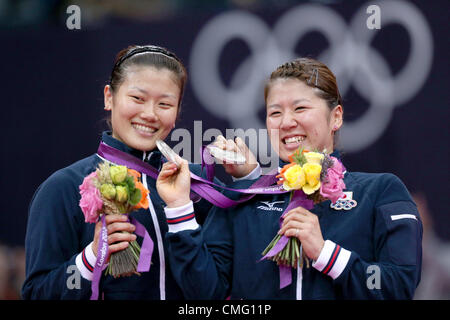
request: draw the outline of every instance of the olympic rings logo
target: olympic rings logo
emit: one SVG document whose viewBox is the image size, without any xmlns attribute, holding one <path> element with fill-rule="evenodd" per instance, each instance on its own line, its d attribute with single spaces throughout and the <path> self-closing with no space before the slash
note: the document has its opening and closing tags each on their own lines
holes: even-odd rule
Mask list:
<svg viewBox="0 0 450 320">
<path fill-rule="evenodd" d="M 426 80 L 432 64 L 433 44 L 430 28 L 421 12 L 413 5 L 405 1 L 384 1 L 369 2 L 380 7 L 382 14 L 382 25 L 399 24 L 407 30 L 411 45 L 408 58 L 403 68 L 394 76 L 382 54 L 369 45 L 379 30 L 369 30 L 366 25 L 368 3 L 362 6 L 355 14 L 348 25 L 336 12 L 326 6 L 315 4 L 303 4 L 291 9 L 281 16 L 271 31 L 264 21 L 249 12 L 239 11 L 232 11 L 216 16 L 203 27 L 194 42 L 191 53 L 190 68 L 193 90 L 203 106 L 216 116 L 229 122 L 234 128 L 257 129 L 265 128 L 264 124 L 258 117 L 258 113 L 263 105 L 263 85 L 271 71 L 281 64 L 296 57 L 294 51 L 297 42 L 308 32 L 317 31 L 324 35 L 330 46 L 316 58 L 325 62 L 336 75 L 341 93 L 344 97 L 351 85 L 369 103 L 369 107 L 361 117 L 345 124 L 342 129 L 340 139 L 341 147 L 347 151 L 355 152 L 363 149 L 377 140 L 389 124 L 394 108 L 409 101 L 420 89 Z M 251 51 L 251 56 L 241 62 L 228 87 L 224 85 L 220 77 L 219 64 L 220 55 L 226 44 L 234 39 L 239 39 L 247 43 Z"/>
<path fill-rule="evenodd" d="M 335 204 L 331 203 L 330 206 L 332 208 L 336 210 L 349 210 L 355 207 L 356 207 L 357 203 L 356 201 L 352 199 L 348 200 L 344 200 L 338 199 Z"/>
</svg>

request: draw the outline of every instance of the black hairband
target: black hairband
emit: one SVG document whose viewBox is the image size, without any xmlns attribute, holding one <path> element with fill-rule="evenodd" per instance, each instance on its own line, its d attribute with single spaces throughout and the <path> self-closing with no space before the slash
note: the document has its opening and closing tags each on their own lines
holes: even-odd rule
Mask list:
<svg viewBox="0 0 450 320">
<path fill-rule="evenodd" d="M 116 63 L 113 69 L 117 68 L 119 65 L 123 63 L 123 61 L 134 55 L 145 52 L 152 53 L 162 54 L 170 58 L 172 58 L 181 63 L 181 61 L 172 53 L 160 47 L 152 45 L 148 45 L 146 46 L 140 46 L 136 48 L 133 49 L 126 54 L 121 57 Z"/>
</svg>

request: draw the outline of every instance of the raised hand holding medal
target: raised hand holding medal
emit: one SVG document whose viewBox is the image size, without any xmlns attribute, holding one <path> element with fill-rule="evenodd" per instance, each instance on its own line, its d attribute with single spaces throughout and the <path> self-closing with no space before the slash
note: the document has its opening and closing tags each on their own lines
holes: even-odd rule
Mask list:
<svg viewBox="0 0 450 320">
<path fill-rule="evenodd" d="M 242 138 L 236 137 L 234 141 L 231 139 L 226 139 L 220 134 L 213 143 L 207 146 L 207 148 L 210 153 L 218 162 L 224 166 L 226 172 L 236 178 L 242 177 L 253 171 L 257 166 L 257 162 L 256 158 L 246 145 Z"/>
<path fill-rule="evenodd" d="M 180 165 L 179 157 L 165 142 L 161 140 L 157 140 L 156 143 L 156 145 L 159 150 L 166 159 L 170 162 L 174 163 L 177 167 L 177 169 Z"/>
<path fill-rule="evenodd" d="M 167 144 L 160 140 L 156 140 L 156 145 L 163 155 L 169 162 L 163 164 L 156 183 L 158 193 L 169 208 L 178 207 L 182 206 L 190 202 L 190 174 L 188 162 L 175 153 Z"/>
</svg>

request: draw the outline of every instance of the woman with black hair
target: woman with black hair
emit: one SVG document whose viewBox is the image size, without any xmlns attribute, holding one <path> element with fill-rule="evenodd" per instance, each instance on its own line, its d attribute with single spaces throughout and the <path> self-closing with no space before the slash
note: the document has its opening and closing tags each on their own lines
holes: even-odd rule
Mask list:
<svg viewBox="0 0 450 320">
<path fill-rule="evenodd" d="M 79 205 L 80 199 L 79 187 L 86 176 L 95 170 L 102 159 L 100 150 L 96 153 L 54 173 L 38 188 L 31 202 L 25 243 L 26 251 L 26 278 L 21 292 L 24 299 L 89 299 L 91 295 L 91 285 L 101 229 L 101 221 L 95 225 L 86 223 Z M 104 108 L 111 113 L 110 123 L 113 131 L 103 133 L 101 142 L 108 147 L 131 156 L 159 170 L 165 160 L 156 147 L 157 139 L 164 140 L 175 126 L 187 77 L 185 68 L 177 56 L 164 48 L 156 46 L 131 46 L 119 52 L 112 71 L 109 83 L 104 89 Z M 142 181 L 149 191 L 149 209 L 141 209 L 129 214 L 144 226 L 154 243 L 150 271 L 127 277 L 114 278 L 110 276 L 102 276 L 99 285 L 100 299 L 183 299 L 183 294 L 173 278 L 168 265 L 165 235 L 168 227 L 163 209 L 165 205 L 156 191 L 155 179 L 142 172 Z M 106 215 L 108 235 L 109 254 L 122 250 L 129 246 L 129 242 L 136 239 L 135 228 L 126 215 Z M 233 165 L 232 172 L 236 178 L 244 178 L 250 172 L 258 174 L 255 163 L 247 164 Z M 211 205 L 203 200 L 195 204 L 197 212 L 207 213 Z M 79 286 L 67 285 L 75 271 L 81 275 Z M 200 165 L 191 165 L 190 170 L 197 175 L 201 175 Z"/>
</svg>

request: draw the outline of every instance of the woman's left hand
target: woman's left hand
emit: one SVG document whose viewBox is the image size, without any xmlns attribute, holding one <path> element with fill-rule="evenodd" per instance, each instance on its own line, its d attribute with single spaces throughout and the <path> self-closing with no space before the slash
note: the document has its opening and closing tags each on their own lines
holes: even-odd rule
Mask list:
<svg viewBox="0 0 450 320">
<path fill-rule="evenodd" d="M 298 207 L 289 211 L 284 218 L 282 226 L 278 234 L 283 234 L 288 237 L 297 237 L 301 242 L 303 250 L 310 259 L 317 260 L 323 247 L 325 242 L 322 235 L 317 215 L 316 215 L 301 207 Z"/>
<path fill-rule="evenodd" d="M 246 176 L 252 172 L 257 166 L 257 159 L 253 154 L 248 148 L 245 143 L 241 138 L 237 137 L 234 141 L 230 139 L 226 139 L 221 135 L 219 135 L 214 142 L 213 145 L 221 149 L 240 153 L 244 155 L 246 162 L 243 164 L 228 163 L 224 162 L 222 163 L 226 172 L 232 176 L 236 178 L 240 178 Z"/>
</svg>

